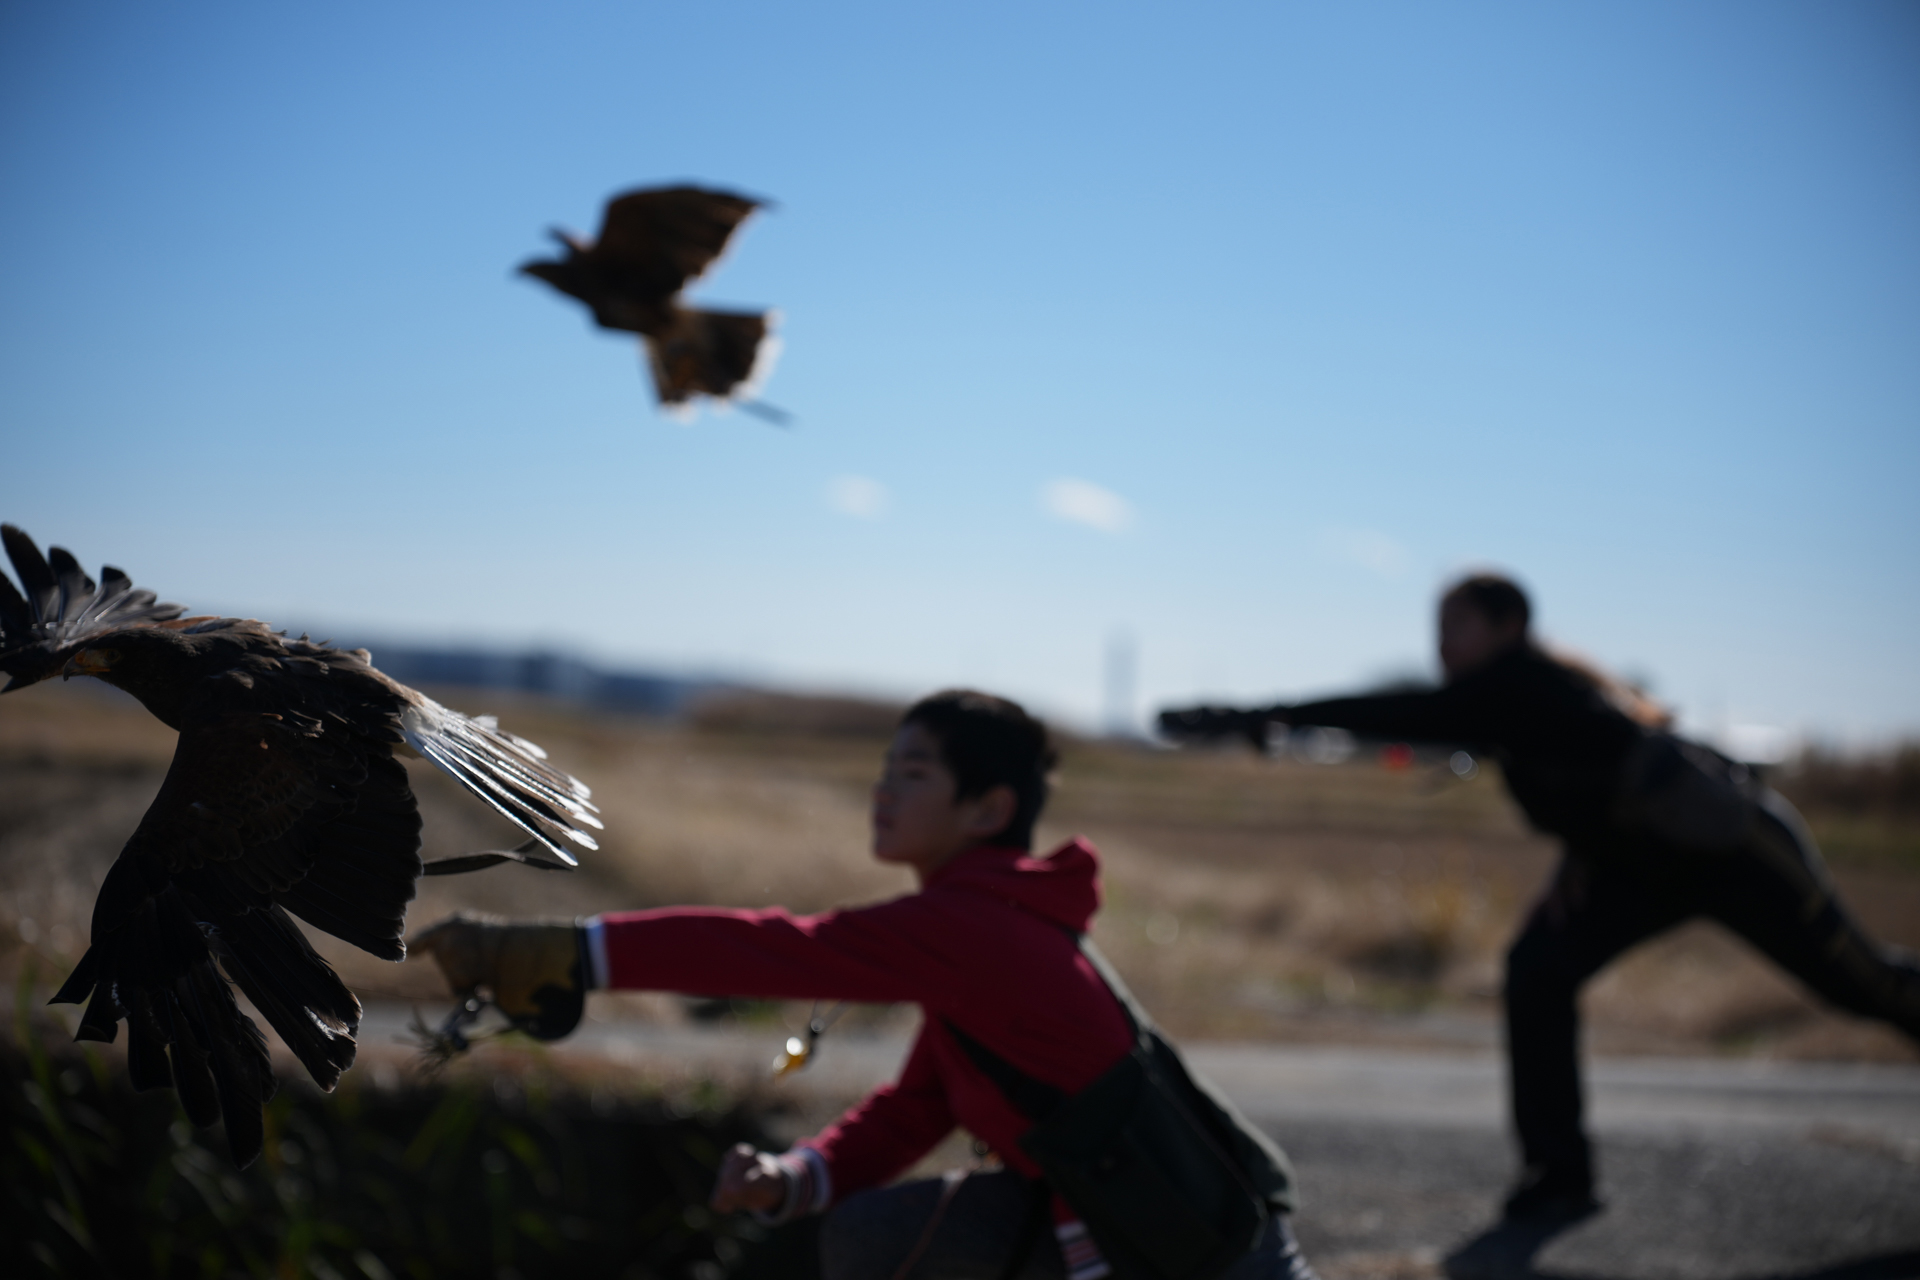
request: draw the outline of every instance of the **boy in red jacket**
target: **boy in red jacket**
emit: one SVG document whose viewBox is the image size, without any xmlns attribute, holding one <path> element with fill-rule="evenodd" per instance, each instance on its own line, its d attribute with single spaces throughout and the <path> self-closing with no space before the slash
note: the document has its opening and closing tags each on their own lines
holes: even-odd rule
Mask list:
<svg viewBox="0 0 1920 1280">
<path fill-rule="evenodd" d="M 1030 1077 L 1073 1095 L 1126 1056 L 1133 1041 L 1125 1013 L 1076 944 L 1099 906 L 1098 856 L 1077 838 L 1042 859 L 1029 853 L 1054 757 L 1044 727 L 1013 702 L 968 690 L 927 697 L 905 713 L 872 794 L 873 854 L 915 871 L 920 891 L 872 906 L 797 917 L 783 910 L 670 909 L 605 914 L 578 924 L 490 922 L 456 916 L 424 932 L 413 945 L 434 955 L 457 993 L 487 988 L 504 1013 L 537 1034 L 560 1036 L 577 1024 L 585 988 L 666 990 L 695 995 L 917 1003 L 926 1016 L 899 1080 L 875 1091 L 823 1132 L 778 1155 L 736 1146 L 724 1163 L 711 1202 L 720 1211 L 749 1210 L 774 1223 L 825 1209 L 821 1247 L 826 1280 L 882 1280 L 910 1275 L 1098 1279 L 1111 1271 L 1085 1229 L 1057 1196 L 1047 1196 L 1019 1140 L 1030 1124 L 950 1033 L 954 1026 Z M 959 1125 L 989 1145 L 1004 1165 L 993 1172 L 886 1186 Z M 1292 1204 L 1284 1189 L 1260 1244 L 1226 1274 L 1234 1280 L 1312 1277 L 1283 1217 Z"/>
</svg>

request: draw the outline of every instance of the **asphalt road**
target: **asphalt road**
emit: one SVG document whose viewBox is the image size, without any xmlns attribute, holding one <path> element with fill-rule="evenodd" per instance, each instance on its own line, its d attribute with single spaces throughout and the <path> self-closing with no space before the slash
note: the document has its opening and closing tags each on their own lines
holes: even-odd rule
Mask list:
<svg viewBox="0 0 1920 1280">
<path fill-rule="evenodd" d="M 1188 1058 L 1284 1144 L 1296 1163 L 1305 1201 L 1295 1225 L 1324 1280 L 1425 1280 L 1430 1277 L 1534 1277 L 1570 1280 L 1884 1280 L 1920 1276 L 1920 1067 L 1719 1060 L 1601 1060 L 1589 1072 L 1590 1105 L 1599 1148 L 1606 1211 L 1549 1239 L 1490 1231 L 1514 1159 L 1504 1130 L 1503 1069 L 1495 1054 L 1203 1044 L 1188 1047 Z M 598 1059 L 653 1075 L 705 1075 L 768 1091 L 802 1132 L 896 1071 L 907 1047 L 903 1036 L 830 1035 L 809 1070 L 770 1085 L 767 1066 L 784 1033 L 771 1028 L 688 1027 L 590 1021 L 556 1052 Z M 371 1007 L 361 1040 L 370 1047 L 400 1039 L 409 1009 Z"/>
<path fill-rule="evenodd" d="M 1497 1056 L 1201 1045 L 1189 1056 L 1283 1142 L 1296 1161 L 1306 1199 L 1297 1223 L 1303 1244 L 1329 1279 L 1530 1276 L 1631 1280 L 1856 1280 L 1920 1276 L 1920 1068 L 1731 1061 L 1600 1060 L 1588 1072 L 1606 1212 L 1554 1237 L 1490 1230 L 1513 1160 L 1504 1125 L 1504 1070 Z"/>
</svg>

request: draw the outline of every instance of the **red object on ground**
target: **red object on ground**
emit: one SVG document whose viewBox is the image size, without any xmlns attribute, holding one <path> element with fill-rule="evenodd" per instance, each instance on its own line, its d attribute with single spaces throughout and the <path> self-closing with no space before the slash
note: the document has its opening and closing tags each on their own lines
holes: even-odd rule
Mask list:
<svg viewBox="0 0 1920 1280">
<path fill-rule="evenodd" d="M 1381 749 L 1379 757 L 1380 762 L 1386 769 L 1398 771 L 1410 768 L 1414 762 L 1414 751 L 1408 743 L 1392 743 Z"/>
<path fill-rule="evenodd" d="M 947 1019 L 1023 1071 L 1070 1093 L 1088 1085 L 1129 1051 L 1130 1035 L 1124 1013 L 1078 949 L 1075 934 L 1085 930 L 1099 904 L 1098 857 L 1091 844 L 1077 838 L 1042 859 L 1012 848 L 975 846 L 931 874 L 920 892 L 867 907 L 797 917 L 783 910 L 670 909 L 602 915 L 611 987 L 718 996 L 918 1003 L 927 1016 L 899 1080 L 875 1091 L 805 1145 L 816 1148 L 830 1169 L 835 1199 L 894 1178 L 958 1125 L 990 1144 L 1006 1164 L 1030 1176 L 1039 1172 L 1017 1145 L 1028 1125 L 940 1024 Z"/>
</svg>

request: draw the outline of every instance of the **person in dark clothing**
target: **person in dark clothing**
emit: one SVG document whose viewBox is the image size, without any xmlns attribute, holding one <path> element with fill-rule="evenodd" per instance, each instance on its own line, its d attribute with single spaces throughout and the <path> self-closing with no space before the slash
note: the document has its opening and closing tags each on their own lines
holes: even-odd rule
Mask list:
<svg viewBox="0 0 1920 1280">
<path fill-rule="evenodd" d="M 1352 697 L 1244 710 L 1204 706 L 1161 713 L 1161 731 L 1174 738 L 1246 737 L 1263 750 L 1270 723 L 1341 728 L 1366 737 L 1468 746 L 1499 760 L 1510 792 L 1534 826 L 1563 839 L 1565 854 L 1548 891 L 1532 911 L 1507 955 L 1505 1002 L 1512 1113 L 1524 1170 L 1504 1206 L 1509 1220 L 1571 1220 L 1598 1210 L 1579 1071 L 1577 994 L 1586 981 L 1624 951 L 1687 919 L 1704 916 L 1730 928 L 1830 1003 L 1863 1016 L 1882 1019 L 1920 1041 L 1920 967 L 1910 954 L 1874 942 L 1843 906 L 1813 840 L 1791 805 L 1745 766 L 1668 733 L 1666 716 L 1636 692 L 1544 648 L 1532 638 L 1528 597 L 1509 579 L 1485 574 L 1459 581 L 1441 599 L 1438 648 L 1447 683 L 1435 691 Z"/>
</svg>

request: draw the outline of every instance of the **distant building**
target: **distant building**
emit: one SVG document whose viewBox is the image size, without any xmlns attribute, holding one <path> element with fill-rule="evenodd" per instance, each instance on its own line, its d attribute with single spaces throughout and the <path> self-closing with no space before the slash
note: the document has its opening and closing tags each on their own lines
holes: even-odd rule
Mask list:
<svg viewBox="0 0 1920 1280">
<path fill-rule="evenodd" d="M 667 718 L 680 717 L 694 700 L 740 687 L 729 682 L 637 671 L 605 671 L 573 656 L 551 652 L 515 653 L 481 649 L 443 648 L 382 642 L 367 644 L 379 669 L 396 680 L 415 686 L 431 685 L 510 690 L 537 694 L 600 709 Z"/>
</svg>

